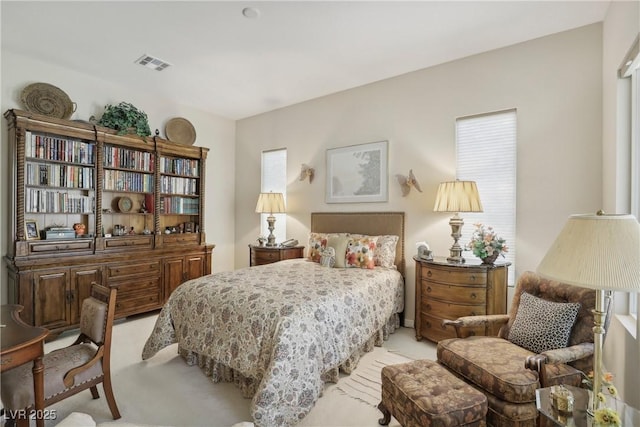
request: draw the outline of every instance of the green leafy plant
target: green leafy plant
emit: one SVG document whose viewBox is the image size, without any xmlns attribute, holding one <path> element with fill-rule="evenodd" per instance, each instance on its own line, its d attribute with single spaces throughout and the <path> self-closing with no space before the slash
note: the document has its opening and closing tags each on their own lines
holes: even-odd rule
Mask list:
<svg viewBox="0 0 640 427">
<path fill-rule="evenodd" d="M 145 112 L 140 110 L 130 103 L 121 102 L 116 105 L 107 105 L 103 114 L 97 124 L 112 129 L 117 130 L 120 135 L 128 133 L 132 129 L 137 135 L 144 136 L 148 136 L 152 134 L 148 123 L 148 118 Z"/>
</svg>

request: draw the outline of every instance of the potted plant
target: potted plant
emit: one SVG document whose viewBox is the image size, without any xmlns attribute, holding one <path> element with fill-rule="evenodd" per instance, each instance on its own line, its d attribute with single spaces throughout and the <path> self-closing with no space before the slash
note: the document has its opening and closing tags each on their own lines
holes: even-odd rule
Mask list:
<svg viewBox="0 0 640 427">
<path fill-rule="evenodd" d="M 146 113 L 138 109 L 130 103 L 122 102 L 116 105 L 107 105 L 103 114 L 97 124 L 112 129 L 117 130 L 120 135 L 131 132 L 141 136 L 149 136 L 151 133 Z"/>
</svg>

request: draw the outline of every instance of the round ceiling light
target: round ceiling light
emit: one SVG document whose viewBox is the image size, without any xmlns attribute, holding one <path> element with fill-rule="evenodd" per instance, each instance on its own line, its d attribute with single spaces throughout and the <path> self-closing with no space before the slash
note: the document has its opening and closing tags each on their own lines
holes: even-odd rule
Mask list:
<svg viewBox="0 0 640 427">
<path fill-rule="evenodd" d="M 261 12 L 257 9 L 252 7 L 247 7 L 242 10 L 242 12 L 243 16 L 249 19 L 255 19 L 259 17 L 260 13 Z"/>
</svg>

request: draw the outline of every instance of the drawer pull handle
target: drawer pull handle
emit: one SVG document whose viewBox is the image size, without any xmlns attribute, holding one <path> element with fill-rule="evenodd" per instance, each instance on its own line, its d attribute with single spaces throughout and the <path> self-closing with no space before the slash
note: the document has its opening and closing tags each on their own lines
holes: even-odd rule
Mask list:
<svg viewBox="0 0 640 427">
<path fill-rule="evenodd" d="M 471 275 L 470 278 L 473 282 L 474 281 L 476 280 L 476 276 L 475 275 Z"/>
<path fill-rule="evenodd" d="M 475 300 L 477 297 L 478 296 L 474 293 L 473 292 L 470 296 L 472 300 L 473 299 Z"/>
<path fill-rule="evenodd" d="M 426 321 L 428 322 L 425 322 L 425 326 L 428 328 L 431 328 L 432 326 L 430 321 Z"/>
<path fill-rule="evenodd" d="M 427 273 L 427 277 L 431 277 L 432 276 L 432 272 L 430 269 Z"/>
<path fill-rule="evenodd" d="M 431 311 L 431 306 L 430 304 L 426 304 L 425 307 L 425 308 L 427 311 Z"/>
<path fill-rule="evenodd" d="M 428 294 L 429 293 L 432 291 L 432 290 L 430 286 L 427 286 L 426 290 Z"/>
</svg>

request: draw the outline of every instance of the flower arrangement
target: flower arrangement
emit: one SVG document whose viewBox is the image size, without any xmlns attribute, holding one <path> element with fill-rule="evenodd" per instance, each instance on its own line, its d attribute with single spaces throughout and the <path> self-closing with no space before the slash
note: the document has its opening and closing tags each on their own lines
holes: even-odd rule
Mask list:
<svg viewBox="0 0 640 427">
<path fill-rule="evenodd" d="M 596 425 L 601 426 L 608 426 L 617 427 L 621 426 L 621 420 L 617 411 L 609 407 L 603 407 L 595 410 L 593 415 Z M 613 374 L 606 372 L 602 374 L 601 382 L 602 386 L 606 389 L 610 396 L 615 399 L 618 395 L 618 391 L 613 383 Z M 582 384 L 588 389 L 593 391 L 593 384 L 594 374 L 592 370 L 582 379 Z M 598 402 L 604 404 L 608 400 L 602 391 L 598 391 L 596 395 Z"/>
<path fill-rule="evenodd" d="M 482 259 L 495 255 L 502 255 L 504 258 L 504 254 L 508 252 L 508 248 L 506 244 L 506 240 L 498 236 L 492 227 L 478 223 L 474 224 L 476 228 L 472 236 L 471 240 L 467 245 L 468 249 L 472 250 L 473 254 Z"/>
</svg>

